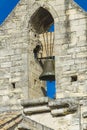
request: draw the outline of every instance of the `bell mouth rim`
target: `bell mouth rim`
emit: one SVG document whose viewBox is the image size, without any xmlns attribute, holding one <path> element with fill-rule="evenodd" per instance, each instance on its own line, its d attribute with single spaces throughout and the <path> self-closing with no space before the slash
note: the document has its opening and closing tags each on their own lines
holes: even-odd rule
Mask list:
<svg viewBox="0 0 87 130">
<path fill-rule="evenodd" d="M 41 80 L 48 81 L 55 81 L 55 76 L 54 75 L 52 76 L 53 75 L 46 76 L 46 75 L 42 77 L 40 75 L 39 79 Z"/>
</svg>

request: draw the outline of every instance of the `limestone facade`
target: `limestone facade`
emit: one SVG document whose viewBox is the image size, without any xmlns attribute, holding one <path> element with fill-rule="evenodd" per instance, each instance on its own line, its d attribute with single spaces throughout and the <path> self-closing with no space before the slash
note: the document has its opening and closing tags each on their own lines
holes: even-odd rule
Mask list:
<svg viewBox="0 0 87 130">
<path fill-rule="evenodd" d="M 76 5 L 73 0 L 21 0 L 14 10 L 0 27 L 0 111 L 12 110 L 17 109 L 22 106 L 20 104 L 21 99 L 31 99 L 35 98 L 44 97 L 43 93 L 42 88 L 45 89 L 45 82 L 39 80 L 39 77 L 42 71 L 42 69 L 40 65 L 37 61 L 34 56 L 33 50 L 39 42 L 40 39 L 39 34 L 39 29 L 40 25 L 36 22 L 36 30 L 33 26 L 32 21 L 32 16 L 34 16 L 36 11 L 40 8 L 47 10 L 52 16 L 54 21 L 55 31 L 54 47 L 55 65 L 56 89 L 56 100 L 68 98 L 79 99 L 77 104 L 77 110 L 73 112 L 75 112 L 73 116 L 69 113 L 69 115 L 65 116 L 68 108 L 64 108 L 61 110 L 51 110 L 51 107 L 47 106 L 49 107 L 42 108 L 50 111 L 53 115 L 64 112 L 64 118 L 60 118 L 58 117 L 57 121 L 64 123 L 67 117 L 69 122 L 67 122 L 69 126 L 67 130 L 75 130 L 75 126 L 77 125 L 76 130 L 80 130 L 84 129 L 85 130 L 87 129 L 86 122 L 87 112 L 86 114 L 87 104 L 87 97 L 86 99 L 87 93 L 87 13 L 85 12 Z M 67 129 L 65 124 L 64 127 L 60 126 L 57 130 Z M 50 120 L 50 115 L 45 113 L 43 117 L 48 116 Z M 52 120 L 57 120 L 52 117 Z M 40 123 L 44 121 L 42 119 Z M 74 124 L 72 128 L 71 124 Z M 67 105 L 68 100 L 66 100 Z M 73 120 L 76 119 L 76 122 Z M 79 105 L 82 107 L 78 107 Z M 39 115 L 37 118 L 39 119 Z M 55 128 L 56 130 L 56 123 Z M 34 119 L 36 118 L 31 118 Z M 42 29 L 43 32 L 43 28 Z"/>
</svg>

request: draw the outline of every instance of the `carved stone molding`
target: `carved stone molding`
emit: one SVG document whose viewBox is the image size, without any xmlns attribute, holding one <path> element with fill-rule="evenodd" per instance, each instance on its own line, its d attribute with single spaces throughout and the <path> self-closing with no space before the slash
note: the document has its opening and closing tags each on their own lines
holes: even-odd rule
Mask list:
<svg viewBox="0 0 87 130">
<path fill-rule="evenodd" d="M 23 113 L 29 115 L 33 114 L 46 112 L 50 112 L 50 108 L 47 106 L 38 106 L 40 107 L 35 107 L 25 108 L 23 112 L 25 112 Z"/>
<path fill-rule="evenodd" d="M 51 114 L 54 116 L 64 116 L 68 114 L 71 114 L 77 111 L 78 105 L 77 104 L 77 100 L 70 98 L 66 98 L 64 99 L 58 99 L 54 101 L 50 101 L 49 103 L 49 107 L 51 107 Z"/>
<path fill-rule="evenodd" d="M 36 99 L 32 99 L 22 100 L 21 105 L 25 108 L 26 107 L 37 106 L 41 105 L 48 104 L 48 99 L 49 101 L 48 97 L 41 97 L 43 98 Z"/>
<path fill-rule="evenodd" d="M 25 115 L 29 115 L 34 114 L 43 113 L 50 112 L 53 117 L 58 116 L 64 116 L 68 114 L 72 114 L 77 111 L 78 105 L 78 101 L 76 99 L 70 98 L 63 98 L 59 99 L 51 100 L 46 97 L 43 97 L 43 98 L 28 100 L 22 101 L 22 105 L 24 108 L 23 112 L 24 112 Z"/>
</svg>

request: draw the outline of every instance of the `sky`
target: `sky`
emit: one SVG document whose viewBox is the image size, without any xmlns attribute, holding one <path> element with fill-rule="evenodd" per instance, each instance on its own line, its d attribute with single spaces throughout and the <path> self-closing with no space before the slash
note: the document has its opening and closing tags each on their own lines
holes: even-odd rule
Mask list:
<svg viewBox="0 0 87 130">
<path fill-rule="evenodd" d="M 74 0 L 75 3 L 81 8 L 85 11 L 87 12 L 87 0 Z"/>
<path fill-rule="evenodd" d="M 7 17 L 12 11 L 20 0 L 0 0 L 0 25 L 4 22 Z"/>
<path fill-rule="evenodd" d="M 0 25 L 1 25 L 12 11 L 20 0 L 0 0 Z M 86 13 L 87 11 L 87 0 L 73 0 L 77 5 L 78 6 L 84 10 Z M 52 32 L 53 30 L 54 32 L 54 27 L 52 24 L 52 26 L 48 31 Z"/>
</svg>

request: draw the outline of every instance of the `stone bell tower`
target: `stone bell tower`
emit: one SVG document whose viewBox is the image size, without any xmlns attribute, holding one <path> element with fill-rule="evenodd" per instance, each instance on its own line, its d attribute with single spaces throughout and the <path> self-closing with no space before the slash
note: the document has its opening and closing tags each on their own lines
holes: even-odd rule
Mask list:
<svg viewBox="0 0 87 130">
<path fill-rule="evenodd" d="M 31 130 L 64 130 L 87 130 L 87 13 L 85 12 L 76 5 L 73 0 L 28 0 L 21 0 L 17 6 L 11 14 L 5 21 L 0 28 L 0 107 L 0 111 L 16 110 L 23 107 L 23 121 L 18 126 L 18 130 L 26 130 L 24 129 Z M 46 92 L 46 82 L 39 79 L 42 72 L 42 66 L 45 59 L 40 60 L 41 56 L 46 58 L 46 54 L 44 44 L 44 40 L 42 40 L 42 36 L 49 28 L 53 23 L 55 28 L 54 31 L 54 39 L 53 37 L 54 43 L 53 54 L 55 65 L 55 83 L 56 93 L 54 99 L 48 98 L 44 92 Z"/>
<path fill-rule="evenodd" d="M 37 10 L 41 9 L 45 10 L 51 14 L 53 18 L 55 29 L 54 49 L 55 63 L 55 68 L 56 90 L 56 98 L 54 99 L 50 99 L 46 97 L 28 100 L 25 100 L 22 102 L 24 117 L 23 123 L 27 124 L 25 125 L 21 124 L 19 128 L 27 128 L 29 127 L 29 123 L 30 121 L 34 121 L 36 130 L 37 129 L 41 129 L 64 130 L 62 129 L 71 130 L 86 130 L 87 128 L 87 119 L 86 121 L 87 115 L 87 89 L 86 85 L 87 85 L 86 80 L 87 74 L 87 59 L 86 61 L 87 53 L 86 54 L 87 46 L 86 48 L 87 41 L 86 34 L 87 30 L 86 28 L 87 20 L 86 22 L 87 16 L 87 14 L 76 5 L 75 5 L 74 1 L 66 0 L 57 1 L 55 0 L 43 1 L 37 0 L 32 6 L 30 18 L 30 24 L 38 36 L 38 40 L 39 38 L 39 33 L 42 33 L 47 28 L 45 28 L 47 24 L 45 20 L 49 17 L 48 16 L 40 10 L 40 12 Z M 52 19 L 47 20 L 48 21 Z"/>
</svg>

